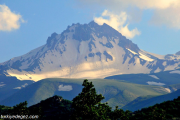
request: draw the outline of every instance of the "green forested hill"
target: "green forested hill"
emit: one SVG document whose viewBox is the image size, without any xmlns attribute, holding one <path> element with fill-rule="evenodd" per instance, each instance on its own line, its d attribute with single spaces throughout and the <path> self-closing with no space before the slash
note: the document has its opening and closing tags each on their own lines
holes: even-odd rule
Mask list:
<svg viewBox="0 0 180 120">
<path fill-rule="evenodd" d="M 60 96 L 55 95 L 55 96 L 45 99 L 47 100 L 42 100 L 42 101 L 34 105 L 33 105 L 28 108 L 31 112 L 32 111 L 35 109 L 40 108 L 39 110 L 40 110 L 40 114 L 42 115 L 41 118 L 43 120 L 52 120 L 50 119 L 54 120 L 56 119 L 63 120 L 67 120 L 69 119 L 71 114 L 72 114 L 72 110 L 71 105 L 72 105 L 72 101 L 71 101 L 64 99 Z M 35 115 L 36 113 L 36 112 L 34 113 Z M 39 112 L 38 110 L 37 113 L 38 112 Z"/>
<path fill-rule="evenodd" d="M 15 106 L 12 107 L 14 108 L 4 106 L 0 106 L 0 114 L 5 115 L 3 114 L 14 115 L 34 115 L 39 116 L 39 118 L 34 120 L 37 120 L 63 119 L 70 120 L 68 119 L 74 120 L 87 120 L 91 119 L 98 120 L 101 118 L 103 120 L 115 120 L 119 119 L 124 120 L 179 120 L 180 118 L 180 113 L 179 115 L 180 107 L 180 95 L 178 98 L 171 101 L 166 101 L 156 105 L 133 112 L 129 111 L 124 111 L 121 109 L 117 109 L 118 107 L 114 110 L 111 109 L 108 104 L 104 104 L 100 103 L 100 101 L 105 98 L 101 95 L 96 94 L 96 90 L 92 87 L 94 87 L 91 82 L 84 81 L 83 84 L 84 87 L 80 94 L 77 95 L 72 101 L 72 102 L 68 100 L 65 100 L 61 97 L 56 95 L 45 100 L 40 101 L 39 103 L 31 106 L 27 108 L 27 103 L 26 101 Z"/>
<path fill-rule="evenodd" d="M 157 104 L 153 106 L 147 107 L 149 108 L 144 108 L 140 110 L 134 112 L 133 115 L 132 120 L 134 119 L 134 120 L 138 119 L 136 120 L 180 120 L 180 95 L 179 97 L 175 99 L 170 101 L 166 101 L 159 104 Z"/>
<path fill-rule="evenodd" d="M 81 92 L 83 79 L 72 79 L 52 78 L 48 78 L 50 79 L 45 79 L 32 84 L 20 90 L 11 96 L 4 100 L 0 102 L 0 104 L 9 106 L 13 106 L 21 102 L 26 101 L 28 102 L 28 106 L 30 106 L 48 98 L 53 96 L 54 95 L 58 95 L 63 97 L 64 99 L 71 100 Z M 98 94 L 102 94 L 105 98 L 102 102 L 108 102 L 110 106 L 114 108 L 117 104 L 120 108 L 140 96 L 155 95 L 162 95 L 167 93 L 163 87 L 157 86 L 142 85 L 130 83 L 123 81 L 119 80 L 103 79 L 91 79 L 88 81 L 92 81 L 95 87 Z"/>
<path fill-rule="evenodd" d="M 122 109 L 127 110 L 134 111 L 139 110 L 146 107 L 152 106 L 158 103 L 161 103 L 165 101 L 172 100 L 178 97 L 179 95 L 180 97 L 180 90 L 179 90 L 175 91 L 175 92 L 164 95 L 154 97 L 152 96 L 143 97 L 139 97 L 134 100 L 123 107 Z"/>
</svg>

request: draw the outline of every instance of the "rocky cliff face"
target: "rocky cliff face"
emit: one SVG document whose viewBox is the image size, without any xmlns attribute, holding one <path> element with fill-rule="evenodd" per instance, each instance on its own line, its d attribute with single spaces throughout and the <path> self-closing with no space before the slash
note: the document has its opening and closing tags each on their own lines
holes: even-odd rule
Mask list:
<svg viewBox="0 0 180 120">
<path fill-rule="evenodd" d="M 103 78 L 112 75 L 120 74 L 137 73 L 144 73 L 157 72 L 167 70 L 171 70 L 175 69 L 179 67 L 180 61 L 179 57 L 176 57 L 176 59 L 167 59 L 163 56 L 154 55 L 138 48 L 138 46 L 131 41 L 127 39 L 114 29 L 106 24 L 104 24 L 101 26 L 93 21 L 88 24 L 73 24 L 60 34 L 54 33 L 47 39 L 47 43 L 40 47 L 35 49 L 24 55 L 17 57 L 5 62 L 0 64 L 0 73 L 4 73 L 7 75 L 15 76 L 21 80 L 27 80 L 29 79 L 37 81 L 44 78 L 56 77 L 59 78 Z"/>
</svg>

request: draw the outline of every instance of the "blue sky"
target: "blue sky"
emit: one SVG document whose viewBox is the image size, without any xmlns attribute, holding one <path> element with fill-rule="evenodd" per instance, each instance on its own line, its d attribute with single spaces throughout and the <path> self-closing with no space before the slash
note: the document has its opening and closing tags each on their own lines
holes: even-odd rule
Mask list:
<svg viewBox="0 0 180 120">
<path fill-rule="evenodd" d="M 173 54 L 180 51 L 180 13 L 179 15 L 180 7 L 180 0 L 159 0 L 157 3 L 157 0 L 125 0 L 80 0 L 52 0 L 54 1 L 46 0 L 16 0 L 16 2 L 12 0 L 0 0 L 0 63 L 8 60 L 14 57 L 20 56 L 32 50 L 45 44 L 48 37 L 54 32 L 59 34 L 66 29 L 68 25 L 72 25 L 72 23 L 79 23 L 81 24 L 88 23 L 93 20 L 100 25 L 104 23 L 108 24 L 117 30 L 133 42 L 138 45 L 140 49 L 150 52 L 163 55 L 168 54 Z"/>
</svg>

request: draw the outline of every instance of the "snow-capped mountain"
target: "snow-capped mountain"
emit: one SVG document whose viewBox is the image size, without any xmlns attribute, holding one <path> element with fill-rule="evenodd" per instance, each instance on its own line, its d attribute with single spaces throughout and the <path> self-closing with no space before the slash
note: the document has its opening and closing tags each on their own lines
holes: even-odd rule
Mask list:
<svg viewBox="0 0 180 120">
<path fill-rule="evenodd" d="M 0 74 L 5 73 L 6 75 L 15 76 L 21 80 L 32 80 L 37 81 L 41 79 L 53 77 L 62 78 L 105 78 L 105 77 L 119 74 L 140 73 L 150 73 L 168 70 L 172 70 L 180 67 L 180 54 L 176 54 L 171 57 L 170 58 L 166 56 L 158 55 L 144 51 L 138 48 L 138 46 L 131 41 L 127 39 L 114 29 L 106 24 L 99 25 L 93 21 L 88 24 L 73 24 L 60 34 L 54 33 L 47 39 L 47 43 L 40 47 L 35 49 L 24 55 L 17 57 L 13 58 L 10 60 L 0 64 Z"/>
</svg>

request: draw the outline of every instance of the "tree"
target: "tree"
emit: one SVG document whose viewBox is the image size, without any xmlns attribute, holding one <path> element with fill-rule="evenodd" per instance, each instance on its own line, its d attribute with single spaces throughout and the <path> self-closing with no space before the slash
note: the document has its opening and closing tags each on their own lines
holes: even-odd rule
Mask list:
<svg viewBox="0 0 180 120">
<path fill-rule="evenodd" d="M 96 94 L 96 91 L 93 84 L 86 79 L 85 79 L 82 85 L 85 88 L 83 88 L 81 93 L 78 94 L 73 100 L 72 107 L 74 110 L 74 111 L 71 117 L 72 120 L 103 120 L 108 119 L 111 112 L 111 107 L 108 106 L 107 103 L 101 103 L 101 99 L 102 100 L 105 98 L 100 94 Z"/>
<path fill-rule="evenodd" d="M 33 118 L 28 118 L 28 114 L 29 116 L 32 115 L 38 115 L 38 118 L 33 119 L 35 120 L 39 120 L 41 117 L 41 107 L 38 107 L 28 108 L 27 105 L 28 104 L 26 100 L 25 102 L 22 102 L 16 105 L 17 106 L 13 106 L 13 108 L 8 111 L 10 113 L 8 114 L 15 115 L 21 115 L 27 117 L 27 119 L 31 119 Z M 20 119 L 22 118 L 17 118 Z"/>
<path fill-rule="evenodd" d="M 116 106 L 116 108 L 112 113 L 112 119 L 115 120 L 119 120 L 117 119 L 124 120 L 129 120 L 130 116 L 130 111 L 128 110 L 127 109 L 124 113 L 123 109 L 118 109 L 118 106 Z"/>
<path fill-rule="evenodd" d="M 25 102 L 22 102 L 18 104 L 15 106 L 14 105 L 12 111 L 11 109 L 11 114 L 14 115 L 28 115 L 29 113 L 29 109 L 28 111 L 27 104 L 28 104 L 26 100 Z"/>
</svg>

